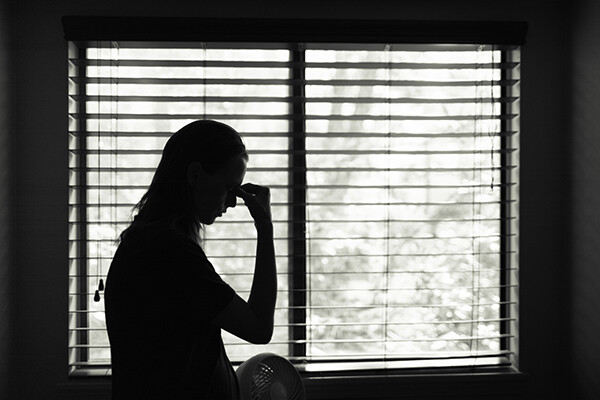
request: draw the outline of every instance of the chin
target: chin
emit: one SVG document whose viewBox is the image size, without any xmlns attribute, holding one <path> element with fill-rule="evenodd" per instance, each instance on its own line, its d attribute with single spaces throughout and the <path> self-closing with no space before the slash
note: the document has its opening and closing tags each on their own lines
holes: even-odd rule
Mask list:
<svg viewBox="0 0 600 400">
<path fill-rule="evenodd" d="M 213 217 L 203 218 L 200 222 L 204 225 L 211 225 L 215 222 L 216 218 L 215 216 L 211 216 Z"/>
</svg>

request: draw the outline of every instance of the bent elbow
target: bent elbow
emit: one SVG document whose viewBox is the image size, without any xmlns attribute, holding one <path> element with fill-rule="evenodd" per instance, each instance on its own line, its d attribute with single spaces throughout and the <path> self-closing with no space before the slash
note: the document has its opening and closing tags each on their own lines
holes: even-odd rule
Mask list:
<svg viewBox="0 0 600 400">
<path fill-rule="evenodd" d="M 264 345 L 269 344 L 271 339 L 269 338 L 258 338 L 255 340 L 251 341 L 251 344 L 258 345 Z"/>
<path fill-rule="evenodd" d="M 261 339 L 258 344 L 265 345 L 270 343 L 272 339 L 272 334 L 268 335 L 266 335 L 262 338 Z"/>
<path fill-rule="evenodd" d="M 263 345 L 269 344 L 272 339 L 273 333 L 273 326 L 271 325 L 270 327 L 266 327 L 262 329 L 252 338 L 251 342 L 252 344 Z"/>
</svg>

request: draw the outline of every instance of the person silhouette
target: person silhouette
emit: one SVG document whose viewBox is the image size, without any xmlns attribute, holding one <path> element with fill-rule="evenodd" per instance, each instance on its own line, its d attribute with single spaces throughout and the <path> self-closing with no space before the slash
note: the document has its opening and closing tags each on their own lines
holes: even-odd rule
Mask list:
<svg viewBox="0 0 600 400">
<path fill-rule="evenodd" d="M 239 399 L 239 389 L 236 376 L 225 350 L 221 336 L 222 329 L 250 343 L 265 344 L 271 341 L 277 290 L 277 280 L 269 189 L 264 186 L 243 182 L 249 157 L 241 137 L 232 127 L 217 121 L 199 120 L 187 125 L 172 135 L 167 142 L 150 186 L 134 209 L 138 212 L 130 226 L 121 233 L 118 246 L 110 266 L 105 287 L 105 313 L 112 360 L 112 399 L 127 399 Z M 237 196 L 243 200 L 253 219 L 257 234 L 257 242 L 254 274 L 250 294 L 246 302 L 218 275 L 202 249 L 201 232 L 204 226 L 213 224 L 228 208 L 235 207 Z"/>
</svg>

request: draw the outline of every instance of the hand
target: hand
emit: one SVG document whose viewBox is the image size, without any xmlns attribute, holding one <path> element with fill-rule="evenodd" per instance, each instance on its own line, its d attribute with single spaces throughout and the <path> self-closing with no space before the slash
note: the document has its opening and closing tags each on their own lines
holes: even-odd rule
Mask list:
<svg viewBox="0 0 600 400">
<path fill-rule="evenodd" d="M 270 202 L 270 191 L 268 187 L 257 185 L 251 183 L 247 183 L 234 190 L 234 194 L 242 199 L 248 208 L 257 228 L 257 229 L 266 228 L 272 228 L 272 222 Z"/>
</svg>

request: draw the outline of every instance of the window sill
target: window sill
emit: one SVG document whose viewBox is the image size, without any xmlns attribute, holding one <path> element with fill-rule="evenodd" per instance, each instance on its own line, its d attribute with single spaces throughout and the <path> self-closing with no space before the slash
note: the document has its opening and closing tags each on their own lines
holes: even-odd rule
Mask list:
<svg viewBox="0 0 600 400">
<path fill-rule="evenodd" d="M 527 376 L 511 368 L 496 368 L 473 371 L 471 372 L 456 370 L 437 371 L 425 370 L 407 372 L 403 371 L 388 371 L 384 374 L 371 373 L 360 375 L 332 376 L 317 376 L 305 377 L 304 382 L 308 399 L 314 400 L 347 399 L 442 399 L 446 398 L 475 399 L 518 399 L 524 396 L 528 380 Z"/>
<path fill-rule="evenodd" d="M 342 374 L 318 373 L 302 373 L 308 400 L 316 400 L 351 399 L 355 400 L 412 399 L 442 399 L 446 398 L 477 399 L 515 399 L 524 398 L 528 380 L 527 376 L 510 367 L 497 367 L 495 368 L 479 368 L 477 370 L 453 369 L 433 370 L 429 369 L 402 371 L 404 370 L 355 371 Z M 104 376 L 81 375 L 73 377 L 57 386 L 57 400 L 110 400 L 110 377 Z"/>
</svg>

